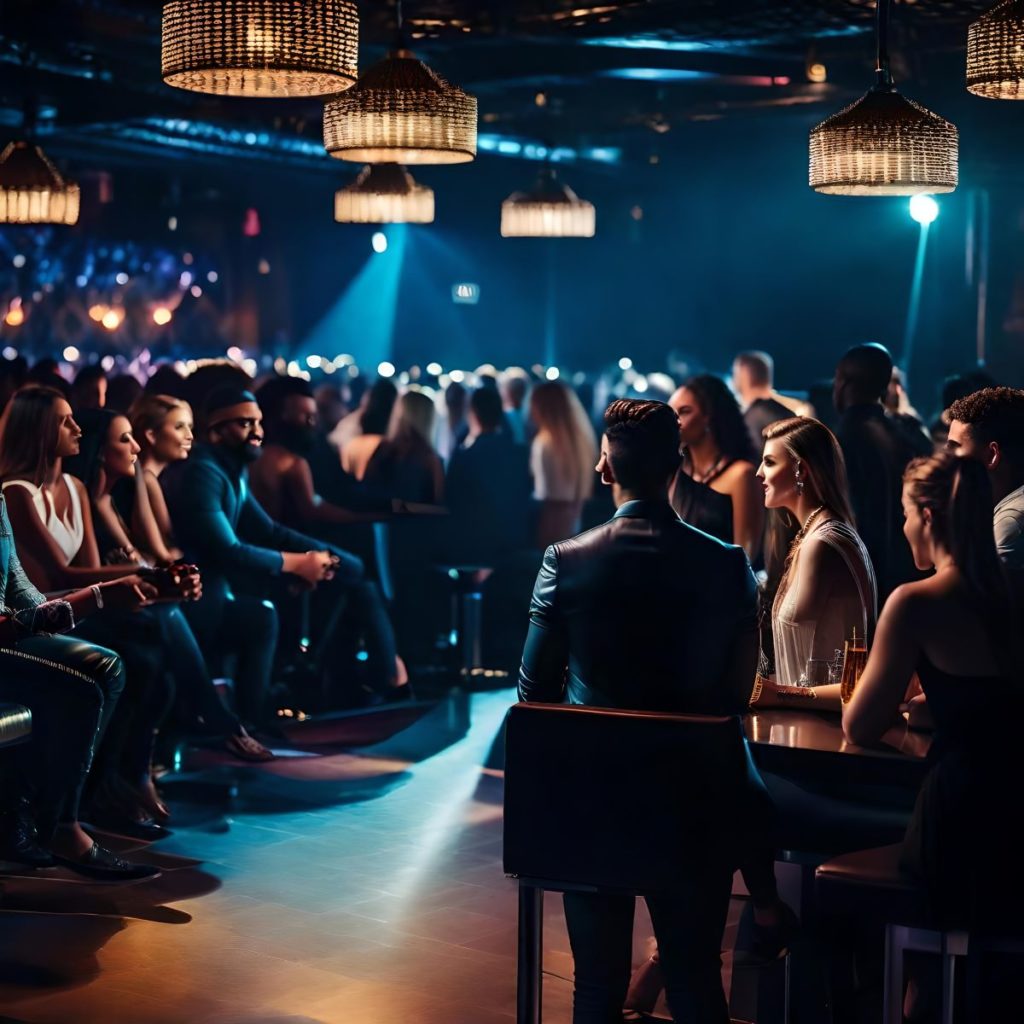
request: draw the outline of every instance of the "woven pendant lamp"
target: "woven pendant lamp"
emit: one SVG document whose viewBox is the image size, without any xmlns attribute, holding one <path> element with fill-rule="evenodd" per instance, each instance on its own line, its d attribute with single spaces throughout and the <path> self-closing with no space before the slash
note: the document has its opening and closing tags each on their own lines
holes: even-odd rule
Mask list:
<svg viewBox="0 0 1024 1024">
<path fill-rule="evenodd" d="M 163 7 L 161 64 L 164 83 L 183 89 L 220 95 L 259 97 L 289 97 L 323 95 L 342 91 L 353 84 L 357 76 L 358 18 L 356 4 L 350 0 L 171 0 Z"/>
<path fill-rule="evenodd" d="M 887 47 L 890 0 L 877 0 L 878 14 L 876 84 L 864 97 L 820 123 L 810 133 L 809 185 L 817 191 L 828 194 L 851 195 L 905 195 L 952 192 L 958 182 L 958 133 L 955 126 L 898 93 L 892 81 Z"/>
<path fill-rule="evenodd" d="M 80 190 L 78 185 L 63 178 L 39 146 L 28 141 L 18 140 L 8 144 L 0 155 L 0 223 L 74 225 L 78 220 L 80 204 Z"/>
<path fill-rule="evenodd" d="M 477 100 L 448 82 L 405 49 L 399 49 L 367 71 L 350 91 L 326 101 L 324 113 L 324 144 L 329 154 L 343 160 L 374 163 L 445 164 L 466 162 L 475 158 L 477 145 Z"/>
<path fill-rule="evenodd" d="M 968 33 L 967 56 L 967 88 L 971 93 L 986 98 L 1019 100 L 1024 98 L 1024 3 L 1019 0 L 1003 0 L 971 24 Z"/>
<path fill-rule="evenodd" d="M 596 222 L 595 207 L 589 202 L 579 199 L 573 191 L 559 181 L 552 169 L 545 169 L 531 191 L 513 193 L 501 204 L 501 237 L 594 237 Z"/>
<path fill-rule="evenodd" d="M 392 223 L 432 223 L 434 219 L 434 194 L 432 190 L 416 183 L 403 166 L 396 164 L 367 165 L 352 183 L 335 193 L 335 221 L 347 223 L 377 224 Z"/>
</svg>

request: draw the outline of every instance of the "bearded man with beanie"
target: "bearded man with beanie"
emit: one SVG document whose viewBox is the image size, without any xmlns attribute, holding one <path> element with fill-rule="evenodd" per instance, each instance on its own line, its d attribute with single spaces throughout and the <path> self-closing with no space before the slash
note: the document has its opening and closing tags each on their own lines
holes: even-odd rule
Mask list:
<svg viewBox="0 0 1024 1024">
<path fill-rule="evenodd" d="M 236 692 L 242 716 L 267 725 L 272 709 L 266 706 L 278 629 L 278 614 L 270 598 L 284 595 L 288 581 L 309 590 L 325 585 L 336 589 L 346 615 L 336 616 L 331 631 L 337 635 L 343 617 L 357 621 L 363 632 L 374 682 L 382 688 L 399 682 L 393 631 L 376 588 L 364 580 L 362 563 L 356 557 L 279 523 L 267 514 L 249 489 L 247 467 L 259 457 L 263 441 L 262 414 L 254 394 L 234 384 L 214 389 L 205 402 L 206 443 L 196 446 L 188 462 L 172 513 L 176 532 L 188 557 L 204 568 L 204 597 L 192 608 L 194 625 L 205 650 L 215 649 L 218 635 L 239 631 L 250 637 L 250 656 L 239 669 Z M 344 667 L 334 662 L 333 669 L 344 674 Z M 317 638 L 331 644 L 336 636 Z"/>
</svg>

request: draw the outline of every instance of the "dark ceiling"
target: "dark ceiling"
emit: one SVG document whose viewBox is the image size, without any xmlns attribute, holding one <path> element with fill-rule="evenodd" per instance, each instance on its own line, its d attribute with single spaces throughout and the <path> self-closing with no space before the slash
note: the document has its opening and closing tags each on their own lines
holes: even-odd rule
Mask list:
<svg viewBox="0 0 1024 1024">
<path fill-rule="evenodd" d="M 874 3 L 868 0 L 404 0 L 405 26 L 417 53 L 440 72 L 479 97 L 481 157 L 522 157 L 525 144 L 559 146 L 619 165 L 648 160 L 653 147 L 687 145 L 688 134 L 705 121 L 800 117 L 812 123 L 861 93 L 872 82 Z M 224 99 L 170 89 L 160 81 L 160 2 L 131 0 L 2 0 L 0 30 L 0 122 L 5 136 L 15 133 L 26 98 L 37 100 L 48 147 L 63 158 L 115 164 L 234 157 L 337 173 L 337 164 L 321 153 L 321 102 Z M 963 54 L 968 23 L 992 0 L 896 0 L 893 16 L 893 65 L 905 93 L 954 120 L 966 109 L 983 125 L 993 104 L 968 97 L 963 87 Z M 362 69 L 383 55 L 394 35 L 393 2 L 360 3 Z M 827 83 L 810 83 L 806 67 L 815 61 L 827 66 Z"/>
</svg>

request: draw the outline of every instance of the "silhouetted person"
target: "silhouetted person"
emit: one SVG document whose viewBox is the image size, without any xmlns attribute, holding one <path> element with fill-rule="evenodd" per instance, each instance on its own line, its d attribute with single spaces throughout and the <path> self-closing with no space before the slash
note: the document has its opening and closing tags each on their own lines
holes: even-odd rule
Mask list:
<svg viewBox="0 0 1024 1024">
<path fill-rule="evenodd" d="M 75 377 L 71 393 L 71 404 L 75 414 L 88 409 L 102 409 L 106 403 L 108 382 L 105 372 L 99 364 L 91 364 L 82 368 Z"/>
<path fill-rule="evenodd" d="M 446 501 L 451 513 L 451 556 L 465 561 L 493 565 L 508 554 L 528 547 L 530 543 L 529 516 L 532 488 L 529 466 L 529 451 L 525 445 L 516 443 L 504 428 L 502 401 L 495 389 L 481 388 L 471 394 L 468 413 L 469 433 L 466 443 L 454 452 L 449 463 L 446 484 Z"/>
<path fill-rule="evenodd" d="M 888 418 L 882 404 L 891 380 L 893 365 L 891 355 L 885 347 L 876 343 L 865 343 L 850 348 L 838 362 L 833 385 L 833 401 L 840 418 L 835 431 L 844 455 L 857 530 L 869 552 L 877 579 L 879 602 L 883 602 L 896 586 L 918 577 L 903 535 L 903 515 L 901 501 L 903 472 L 911 459 L 926 452 L 914 447 L 906 434 Z M 922 437 L 923 449 L 930 449 L 927 439 Z"/>
</svg>

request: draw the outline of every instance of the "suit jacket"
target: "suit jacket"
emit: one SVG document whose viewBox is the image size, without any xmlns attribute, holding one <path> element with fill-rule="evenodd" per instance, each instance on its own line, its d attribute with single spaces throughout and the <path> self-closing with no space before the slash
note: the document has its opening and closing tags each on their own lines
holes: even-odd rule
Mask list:
<svg viewBox="0 0 1024 1024">
<path fill-rule="evenodd" d="M 215 445 L 200 445 L 190 456 L 180 482 L 173 511 L 176 533 L 188 558 L 198 563 L 206 576 L 222 576 L 236 583 L 267 581 L 266 577 L 279 575 L 282 570 L 282 551 L 332 550 L 341 559 L 339 574 L 358 578 L 363 573 L 360 560 L 324 542 L 278 523 L 269 516 L 251 493 L 245 471 L 227 452 Z"/>
<path fill-rule="evenodd" d="M 743 549 L 720 541 L 680 521 L 667 501 L 631 501 L 621 506 L 609 522 L 547 549 L 535 586 L 519 681 L 520 698 L 526 701 L 566 702 L 602 707 L 700 714 L 738 714 L 747 708 L 754 679 L 757 654 L 756 583 Z"/>
</svg>

